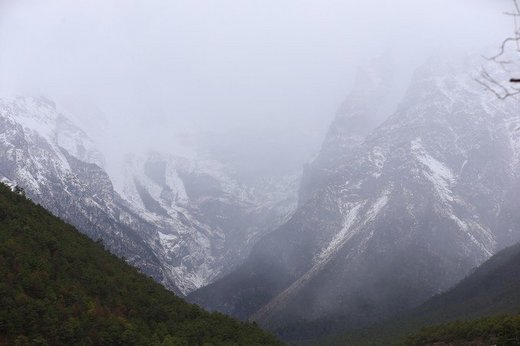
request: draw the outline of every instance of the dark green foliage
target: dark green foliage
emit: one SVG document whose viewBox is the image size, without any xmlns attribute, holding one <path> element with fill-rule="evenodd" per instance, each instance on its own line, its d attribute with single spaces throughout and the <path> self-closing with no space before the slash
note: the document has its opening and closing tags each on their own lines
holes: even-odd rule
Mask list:
<svg viewBox="0 0 520 346">
<path fill-rule="evenodd" d="M 235 345 L 279 345 L 278 340 L 251 324 L 238 322 L 218 313 L 210 314 L 195 305 L 188 304 L 127 264 L 104 250 L 101 243 L 93 242 L 39 206 L 35 205 L 19 193 L 14 193 L 6 186 L 0 183 L 0 345 Z"/>
<path fill-rule="evenodd" d="M 418 333 L 408 337 L 404 343 L 406 346 L 424 345 L 436 343 L 454 344 L 461 345 L 465 344 L 482 345 L 520 345 L 520 316 L 501 315 L 493 317 L 469 321 L 458 321 L 432 327 L 424 328 Z"/>
</svg>

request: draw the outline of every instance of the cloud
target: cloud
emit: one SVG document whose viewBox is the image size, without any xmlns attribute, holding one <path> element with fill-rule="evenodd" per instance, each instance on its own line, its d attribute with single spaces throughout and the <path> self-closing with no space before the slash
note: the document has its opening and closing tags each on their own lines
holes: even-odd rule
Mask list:
<svg viewBox="0 0 520 346">
<path fill-rule="evenodd" d="M 296 130 L 316 134 L 312 138 L 318 142 L 351 84 L 356 67 L 385 52 L 390 52 L 411 63 L 434 51 L 491 46 L 507 33 L 509 25 L 501 13 L 508 7 L 508 2 L 477 0 L 383 0 L 367 2 L 340 0 L 309 1 L 305 0 L 203 0 L 199 1 L 133 0 L 0 0 L 0 93 L 37 93 L 64 100 L 87 99 L 97 104 L 108 115 L 121 143 L 135 143 L 136 138 L 147 144 L 164 146 L 175 134 L 189 132 L 270 129 Z"/>
</svg>

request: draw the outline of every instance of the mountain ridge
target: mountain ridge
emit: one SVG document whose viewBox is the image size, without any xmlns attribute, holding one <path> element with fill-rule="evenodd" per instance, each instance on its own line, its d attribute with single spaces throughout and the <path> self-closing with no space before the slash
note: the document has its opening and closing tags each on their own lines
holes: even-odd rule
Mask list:
<svg viewBox="0 0 520 346">
<path fill-rule="evenodd" d="M 510 187 L 518 186 L 518 134 L 514 131 L 519 121 L 512 102 L 498 102 L 483 92 L 471 76 L 472 61 L 453 62 L 431 61 L 416 71 L 405 95 L 392 115 L 366 135 L 362 143 L 346 149 L 333 171 L 326 167 L 324 179 L 317 179 L 318 188 L 305 200 L 287 223 L 258 242 L 243 268 L 223 279 L 190 295 L 190 299 L 212 310 L 222 311 L 240 318 L 252 319 L 281 335 L 293 325 L 323 319 L 342 319 L 345 326 L 358 327 L 379 321 L 417 306 L 432 296 L 447 289 L 461 279 L 473 268 L 502 248 L 518 241 L 520 235 L 509 213 L 517 198 Z M 240 302 L 253 301 L 253 294 L 264 296 L 254 306 L 247 304 L 240 306 Z M 224 300 L 220 303 L 206 302 L 204 297 L 220 297 Z M 336 162 L 337 153 L 321 153 Z M 270 272 L 277 279 L 265 286 Z M 285 338 L 299 337 L 297 332 Z M 236 282 L 247 288 L 241 291 Z M 347 120 L 342 126 L 350 126 Z"/>
<path fill-rule="evenodd" d="M 136 154 L 129 157 L 120 168 L 124 177 L 122 185 L 119 176 L 115 187 L 112 176 L 105 170 L 105 158 L 92 139 L 58 110 L 53 102 L 45 98 L 18 97 L 0 100 L 0 147 L 3 152 L 0 156 L 1 180 L 24 188 L 29 197 L 77 227 L 93 239 L 101 238 L 110 249 L 179 294 L 185 294 L 208 283 L 240 263 L 256 239 L 285 219 L 295 204 L 291 182 L 298 177 L 288 177 L 288 183 L 282 190 L 278 180 L 260 182 L 255 186 L 242 184 L 230 174 L 224 164 L 203 159 L 186 159 L 172 155 L 151 152 L 142 156 Z"/>
</svg>

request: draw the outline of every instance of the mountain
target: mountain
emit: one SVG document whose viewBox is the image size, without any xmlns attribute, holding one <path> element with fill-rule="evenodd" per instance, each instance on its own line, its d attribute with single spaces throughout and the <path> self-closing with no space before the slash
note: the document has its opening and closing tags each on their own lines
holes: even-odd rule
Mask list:
<svg viewBox="0 0 520 346">
<path fill-rule="evenodd" d="M 29 198 L 76 227 L 92 239 L 102 239 L 105 245 L 117 256 L 122 257 L 175 292 L 180 293 L 169 271 L 159 260 L 147 241 L 157 233 L 155 226 L 142 220 L 122 198 L 114 191 L 112 183 L 107 173 L 101 168 L 103 157 L 94 144 L 82 130 L 76 127 L 62 114 L 57 111 L 55 104 L 45 98 L 18 98 L 0 101 L 0 173 L 3 181 L 22 187 Z"/>
<path fill-rule="evenodd" d="M 216 278 L 232 270 L 245 259 L 256 240 L 282 223 L 295 207 L 297 183 L 298 176 L 288 177 L 288 181 L 269 180 L 263 179 L 255 185 L 251 184 L 246 185 L 234 176 L 227 166 L 218 161 L 206 159 L 190 159 L 153 152 L 141 156 L 134 154 L 128 156 L 122 166 L 121 186 L 116 188 L 124 199 L 130 203 L 145 220 L 160 228 L 159 245 L 155 251 L 161 261 L 173 270 L 176 283 L 185 294 L 211 283 Z"/>
<path fill-rule="evenodd" d="M 298 174 L 285 172 L 275 177 L 258 176 L 256 180 L 245 183 L 233 173 L 232 167 L 222 162 L 201 157 L 185 158 L 172 154 L 152 152 L 128 155 L 118 167 L 119 161 L 107 162 L 106 156 L 91 137 L 61 112 L 53 102 L 45 98 L 20 97 L 0 100 L 0 180 L 22 187 L 29 198 L 45 207 L 93 239 L 101 239 L 110 250 L 178 294 L 186 294 L 209 283 L 233 269 L 243 261 L 256 240 L 285 221 L 295 207 Z M 95 133 L 96 138 L 110 134 L 101 129 Z M 90 132 L 97 128 L 92 124 L 88 127 Z M 100 139 L 106 145 L 108 140 Z"/>
<path fill-rule="evenodd" d="M 367 112 L 356 112 L 361 106 L 342 108 L 352 113 L 352 117 L 340 111 L 316 163 L 311 165 L 313 173 L 306 186 L 298 208 L 288 222 L 259 241 L 246 262 L 233 273 L 192 294 L 190 299 L 210 309 L 224 312 L 240 318 L 254 320 L 289 339 L 312 338 L 337 328 L 357 328 L 415 308 L 432 296 L 448 289 L 499 250 L 520 240 L 519 220 L 514 206 L 518 205 L 520 138 L 520 123 L 514 101 L 501 102 L 489 95 L 473 80 L 475 63 L 470 60 L 461 61 L 431 60 L 415 72 L 405 94 L 392 114 L 381 125 L 369 130 L 377 121 L 368 120 L 352 146 L 350 137 L 362 117 L 370 116 L 372 107 L 380 101 L 377 97 L 365 99 Z M 353 94 L 380 95 L 389 81 L 381 80 L 360 85 Z M 343 158 L 334 164 L 335 158 L 338 154 Z M 331 152 L 330 148 L 339 149 L 339 153 Z"/>
<path fill-rule="evenodd" d="M 219 314 L 210 314 L 195 306 L 187 303 L 105 250 L 101 244 L 92 241 L 21 194 L 13 192 L 4 183 L 0 185 L 0 344 L 33 345 L 61 344 L 112 345 L 238 345 L 281 345 L 276 339 L 251 324 L 238 322 Z"/>
<path fill-rule="evenodd" d="M 369 67 L 361 68 L 357 71 L 353 89 L 339 108 L 322 144 L 321 149 L 316 158 L 305 167 L 299 191 L 299 204 L 302 205 L 320 189 L 324 187 L 341 165 L 348 164 L 349 155 L 362 144 L 364 140 L 371 132 L 385 121 L 389 114 L 394 112 L 406 89 L 409 77 L 409 72 L 392 59 L 387 57 L 376 59 Z"/>
<path fill-rule="evenodd" d="M 520 243 L 501 251 L 476 269 L 467 277 L 451 289 L 444 293 L 434 297 L 413 312 L 413 319 L 436 322 L 491 316 L 495 314 L 512 313 L 518 313 L 520 308 Z"/>
<path fill-rule="evenodd" d="M 518 318 L 514 316 L 520 312 L 520 243 L 500 251 L 470 273 L 467 277 L 445 292 L 434 296 L 418 307 L 396 318 L 382 322 L 368 329 L 354 331 L 328 339 L 323 340 L 319 343 L 324 345 L 353 344 L 378 344 L 385 345 L 399 343 L 402 339 L 407 339 L 409 344 L 424 344 L 432 342 L 431 338 L 439 338 L 439 341 L 446 341 L 450 338 L 463 338 L 468 337 L 472 340 L 461 340 L 470 342 L 479 337 L 497 337 L 497 331 L 502 330 L 504 335 L 511 335 L 506 330 L 518 333 Z M 422 332 L 417 332 L 421 328 L 425 328 Z M 440 322 L 445 324 L 436 327 Z"/>
</svg>

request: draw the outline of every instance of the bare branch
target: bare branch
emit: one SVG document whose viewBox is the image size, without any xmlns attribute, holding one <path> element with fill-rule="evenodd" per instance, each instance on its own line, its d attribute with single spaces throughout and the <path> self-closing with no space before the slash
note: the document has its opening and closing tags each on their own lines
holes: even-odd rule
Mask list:
<svg viewBox="0 0 520 346">
<path fill-rule="evenodd" d="M 518 42 L 520 39 L 519 37 L 508 37 L 510 38 L 506 38 L 502 43 L 500 47 L 500 50 L 498 54 L 494 56 L 487 58 L 488 60 L 492 60 L 496 61 L 499 58 L 505 54 L 506 48 L 508 43 L 511 42 L 518 43 Z"/>
<path fill-rule="evenodd" d="M 500 82 L 490 75 L 488 71 L 483 66 L 481 72 L 481 77 L 475 80 L 487 90 L 494 94 L 496 98 L 503 100 L 510 97 L 520 94 L 520 88 L 507 88 Z"/>
<path fill-rule="evenodd" d="M 510 66 L 514 66 L 516 65 L 509 56 L 510 51 L 509 47 L 511 44 L 515 46 L 514 50 L 518 53 L 520 53 L 520 32 L 519 28 L 520 12 L 520 4 L 519 0 L 512 0 L 514 7 L 514 11 L 510 12 L 505 12 L 505 15 L 512 17 L 514 22 L 514 35 L 503 40 L 496 55 L 489 57 L 484 57 L 487 61 L 492 63 L 499 67 L 506 74 L 511 75 L 512 73 L 509 69 Z M 520 94 L 520 87 L 512 86 L 520 84 L 520 78 L 516 77 L 512 77 L 507 79 L 511 84 L 506 86 L 507 80 L 499 81 L 489 73 L 483 65 L 481 69 L 481 75 L 476 81 L 487 90 L 495 95 L 497 98 L 502 100 Z"/>
</svg>

